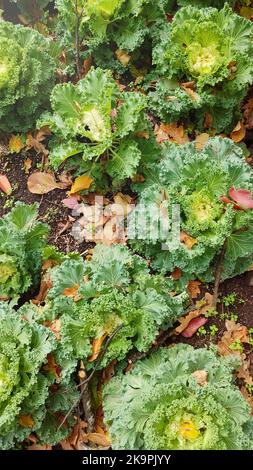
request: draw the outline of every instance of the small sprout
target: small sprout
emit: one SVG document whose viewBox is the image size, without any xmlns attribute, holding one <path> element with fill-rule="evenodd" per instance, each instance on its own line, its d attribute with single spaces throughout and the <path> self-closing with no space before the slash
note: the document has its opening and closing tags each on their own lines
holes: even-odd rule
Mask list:
<svg viewBox="0 0 253 470">
<path fill-rule="evenodd" d="M 249 335 L 253 335 L 253 328 L 249 328 L 248 331 Z"/>
<path fill-rule="evenodd" d="M 197 336 L 204 335 L 208 334 L 207 333 L 207 331 L 203 326 L 199 328 L 197 332 Z"/>
<path fill-rule="evenodd" d="M 253 346 L 253 337 L 249 337 L 248 344 L 251 344 L 249 345 Z"/>
<path fill-rule="evenodd" d="M 229 348 L 232 350 L 243 352 L 244 350 L 243 346 L 240 340 L 238 338 L 237 340 L 233 342 L 233 343 L 229 345 Z"/>
<path fill-rule="evenodd" d="M 230 316 L 230 320 L 236 322 L 237 322 L 238 318 L 238 315 L 234 313 L 231 313 Z"/>
<path fill-rule="evenodd" d="M 245 387 L 250 395 L 253 395 L 253 385 L 252 385 L 248 383 L 246 383 Z"/>
<path fill-rule="evenodd" d="M 209 329 L 211 337 L 212 336 L 216 336 L 216 335 L 218 331 L 218 327 L 214 324 L 213 324 L 211 325 L 210 325 Z"/>
<path fill-rule="evenodd" d="M 239 301 L 240 304 L 244 304 L 246 301 L 242 298 L 240 298 Z"/>
<path fill-rule="evenodd" d="M 224 320 L 229 318 L 229 314 L 224 312 L 219 315 L 219 316 L 221 320 Z"/>
<path fill-rule="evenodd" d="M 218 314 L 217 310 L 213 309 L 215 308 L 211 308 L 205 313 L 205 317 L 207 318 L 212 317 L 216 317 Z"/>
<path fill-rule="evenodd" d="M 234 292 L 233 292 L 228 295 L 222 298 L 222 303 L 227 307 L 234 305 L 235 301 L 236 303 L 237 294 Z"/>
</svg>

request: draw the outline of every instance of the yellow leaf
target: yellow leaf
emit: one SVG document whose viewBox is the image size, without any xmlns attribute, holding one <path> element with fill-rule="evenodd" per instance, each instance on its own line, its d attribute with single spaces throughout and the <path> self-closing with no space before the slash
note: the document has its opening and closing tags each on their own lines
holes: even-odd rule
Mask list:
<svg viewBox="0 0 253 470">
<path fill-rule="evenodd" d="M 126 67 L 129 63 L 131 58 L 131 56 L 124 51 L 119 49 L 117 50 L 116 50 L 115 54 L 118 60 L 120 61 L 122 65 Z"/>
<path fill-rule="evenodd" d="M 11 153 L 19 153 L 24 147 L 24 145 L 23 140 L 21 135 L 15 135 L 13 133 L 9 141 L 9 149 Z"/>
<path fill-rule="evenodd" d="M 193 440 L 197 439 L 200 434 L 200 433 L 196 428 L 194 424 L 190 421 L 185 421 L 181 423 L 179 431 L 182 437 L 189 440 Z"/>
<path fill-rule="evenodd" d="M 35 423 L 31 415 L 20 415 L 19 420 L 19 424 L 23 427 L 27 428 L 31 428 L 33 427 Z"/>
<path fill-rule="evenodd" d="M 101 348 L 105 338 L 107 337 L 107 333 L 106 332 L 103 336 L 94 340 L 92 346 L 92 356 L 89 357 L 88 361 L 91 362 L 92 362 L 97 359 L 98 356 L 101 350 Z"/>
<path fill-rule="evenodd" d="M 190 251 L 197 242 L 198 244 L 198 240 L 193 238 L 187 234 L 188 233 L 182 231 L 180 235 L 180 241 L 186 245 L 189 250 L 190 248 Z"/>
<path fill-rule="evenodd" d="M 94 180 L 88 176 L 87 175 L 84 175 L 77 177 L 73 184 L 70 191 L 69 190 L 69 195 L 72 195 L 78 192 L 89 188 Z"/>
<path fill-rule="evenodd" d="M 251 7 L 243 6 L 245 7 L 241 7 L 240 11 L 240 15 L 244 17 L 245 18 L 249 19 L 249 20 L 253 18 L 253 8 Z"/>
</svg>

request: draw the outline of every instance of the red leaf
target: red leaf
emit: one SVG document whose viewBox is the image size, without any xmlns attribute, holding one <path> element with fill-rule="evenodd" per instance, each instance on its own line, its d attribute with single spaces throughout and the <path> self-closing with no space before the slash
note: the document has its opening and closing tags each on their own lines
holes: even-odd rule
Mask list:
<svg viewBox="0 0 253 470">
<path fill-rule="evenodd" d="M 244 209 L 251 209 L 253 208 L 253 204 L 252 193 L 249 191 L 244 189 L 240 189 L 236 190 L 233 186 L 229 191 L 229 196 L 236 202 Z"/>
<path fill-rule="evenodd" d="M 0 174 L 0 190 L 2 190 L 5 194 L 10 195 L 12 191 L 12 188 L 10 183 L 6 175 L 2 174 Z"/>
<path fill-rule="evenodd" d="M 186 329 L 182 332 L 182 336 L 188 338 L 192 337 L 200 327 L 206 324 L 208 320 L 204 317 L 199 317 L 191 320 Z"/>
</svg>

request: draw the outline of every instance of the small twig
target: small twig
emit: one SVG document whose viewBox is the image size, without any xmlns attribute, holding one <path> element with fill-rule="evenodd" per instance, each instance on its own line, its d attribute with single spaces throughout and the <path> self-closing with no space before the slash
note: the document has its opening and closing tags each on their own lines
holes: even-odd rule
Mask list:
<svg viewBox="0 0 253 470">
<path fill-rule="evenodd" d="M 90 375 L 83 381 L 79 383 L 76 387 L 77 388 L 81 387 L 81 391 L 80 395 L 78 399 L 72 406 L 67 413 L 60 424 L 58 428 L 58 432 L 59 431 L 66 421 L 78 404 L 82 398 L 87 386 L 93 377 L 105 354 L 111 342 L 120 330 L 123 328 L 124 324 L 121 324 L 116 328 L 107 340 L 104 347 L 101 351 L 98 357 L 98 359 Z"/>
<path fill-rule="evenodd" d="M 216 310 L 217 306 L 218 297 L 221 278 L 223 267 L 224 258 L 226 249 L 226 240 L 225 243 L 224 243 L 219 256 L 216 267 L 215 278 L 214 286 L 213 295 L 212 307 Z"/>
</svg>

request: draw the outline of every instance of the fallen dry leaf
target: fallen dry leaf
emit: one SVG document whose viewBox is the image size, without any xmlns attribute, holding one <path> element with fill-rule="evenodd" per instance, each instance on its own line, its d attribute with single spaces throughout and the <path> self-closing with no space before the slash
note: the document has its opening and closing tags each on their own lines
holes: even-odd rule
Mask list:
<svg viewBox="0 0 253 470">
<path fill-rule="evenodd" d="M 198 384 L 198 385 L 203 386 L 207 385 L 207 372 L 204 370 L 198 370 L 194 372 L 193 371 L 192 375 L 196 380 Z"/>
<path fill-rule="evenodd" d="M 80 285 L 74 285 L 74 286 L 67 288 L 64 289 L 63 294 L 64 295 L 67 297 L 72 297 L 76 302 L 79 299 L 78 292 Z"/>
<path fill-rule="evenodd" d="M 237 377 L 244 380 L 245 384 L 252 386 L 253 386 L 253 379 L 251 375 L 250 376 L 249 366 L 250 368 L 250 363 L 249 359 L 248 361 L 244 359 L 241 366 L 236 372 Z"/>
<path fill-rule="evenodd" d="M 208 111 L 206 114 L 205 112 L 204 124 L 204 128 L 207 129 L 211 127 L 213 122 L 213 118 L 211 114 Z"/>
<path fill-rule="evenodd" d="M 201 151 L 204 147 L 208 140 L 210 136 L 210 135 L 206 133 L 203 133 L 196 136 L 195 143 L 195 148 L 199 151 Z"/>
<path fill-rule="evenodd" d="M 99 338 L 93 340 L 92 347 L 92 354 L 88 359 L 89 362 L 92 362 L 97 359 L 98 356 L 101 350 L 102 346 L 102 345 L 104 341 L 107 336 L 107 333 L 104 334 L 104 335 Z"/>
<path fill-rule="evenodd" d="M 24 160 L 24 164 L 23 167 L 26 174 L 28 174 L 32 166 L 32 160 L 29 158 L 28 158 Z"/>
<path fill-rule="evenodd" d="M 230 346 L 237 341 L 244 343 L 248 343 L 249 341 L 248 331 L 246 326 L 242 325 L 231 320 L 226 320 L 225 325 L 227 331 L 224 332 L 222 337 L 220 341 L 219 341 L 217 345 L 219 354 L 224 356 L 232 354 L 241 355 L 241 352 L 238 350 L 231 349 Z"/>
<path fill-rule="evenodd" d="M 38 294 L 32 301 L 33 304 L 38 305 L 42 303 L 45 299 L 49 290 L 52 286 L 52 283 L 50 278 L 48 275 L 44 275 L 41 280 L 39 292 Z"/>
<path fill-rule="evenodd" d="M 25 146 L 24 140 L 23 140 L 22 136 L 18 134 L 16 135 L 12 134 L 8 144 L 10 153 L 20 153 L 20 152 Z"/>
<path fill-rule="evenodd" d="M 61 183 L 56 182 L 55 176 L 49 173 L 41 172 L 36 172 L 29 176 L 27 183 L 27 186 L 29 191 L 34 194 L 41 194 L 39 195 L 45 194 L 55 189 L 65 189 L 65 186 Z"/>
<path fill-rule="evenodd" d="M 189 139 L 187 135 L 183 126 L 181 125 L 177 125 L 177 123 L 167 124 L 163 124 L 163 122 L 160 126 L 156 125 L 154 131 L 156 138 L 157 142 L 160 143 L 168 141 L 173 142 L 180 144 L 183 144 L 189 142 Z"/>
<path fill-rule="evenodd" d="M 175 268 L 175 270 L 171 273 L 171 277 L 175 280 L 179 280 L 182 276 L 182 270 L 179 268 Z"/>
<path fill-rule="evenodd" d="M 233 141 L 237 143 L 241 142 L 244 138 L 246 133 L 246 130 L 244 124 L 240 121 L 239 121 L 233 130 L 230 135 L 230 137 Z"/>
<path fill-rule="evenodd" d="M 197 280 L 190 280 L 188 283 L 187 289 L 189 294 L 190 298 L 193 299 L 197 298 L 201 291 L 199 286 L 201 285 L 201 282 Z"/>
<path fill-rule="evenodd" d="M 31 428 L 33 427 L 35 423 L 31 415 L 20 415 L 19 418 L 19 424 L 23 427 L 27 428 Z"/>
<path fill-rule="evenodd" d="M 59 319 L 57 319 L 51 322 L 49 321 L 44 322 L 43 325 L 51 330 L 54 334 L 57 340 L 60 341 L 61 338 L 60 334 L 61 328 L 61 320 Z"/>
<path fill-rule="evenodd" d="M 89 189 L 91 185 L 94 180 L 88 176 L 87 175 L 83 175 L 76 178 L 76 179 L 73 184 L 69 193 L 70 196 L 83 190 Z"/>
<path fill-rule="evenodd" d="M 191 250 L 192 249 L 194 245 L 198 243 L 198 240 L 189 236 L 186 232 L 182 231 L 180 234 L 180 241 L 186 245 L 189 250 Z"/>
<path fill-rule="evenodd" d="M 248 19 L 251 20 L 253 19 L 253 7 L 249 6 L 242 6 L 240 9 L 240 16 L 244 16 L 243 17 Z"/>
<path fill-rule="evenodd" d="M 253 97 L 246 102 L 246 103 L 243 108 L 244 112 L 243 111 L 243 115 L 245 122 L 245 127 L 248 129 L 252 129 L 253 127 Z"/>
<path fill-rule="evenodd" d="M 34 149 L 37 153 L 42 155 L 46 158 L 48 156 L 49 152 L 46 148 L 42 143 L 45 139 L 46 137 L 51 135 L 51 133 L 50 129 L 46 126 L 36 131 L 32 134 L 33 133 L 28 133 L 26 137 L 26 148 L 29 149 Z"/>
<path fill-rule="evenodd" d="M 43 366 L 43 370 L 50 373 L 54 375 L 57 382 L 59 382 L 61 377 L 61 367 L 55 362 L 55 358 L 53 354 L 49 353 L 47 357 L 47 363 Z"/>
<path fill-rule="evenodd" d="M 97 433 L 88 433 L 87 436 L 88 440 L 93 443 L 103 447 L 109 447 L 111 444 L 109 440 L 109 437 L 105 435 Z"/>
<path fill-rule="evenodd" d="M 10 183 L 6 175 L 2 174 L 0 174 L 0 190 L 2 190 L 5 194 L 10 195 L 12 191 L 12 188 Z"/>
<path fill-rule="evenodd" d="M 178 334 L 182 333 L 187 327 L 192 319 L 194 319 L 208 312 L 208 311 L 212 306 L 213 300 L 213 296 L 210 294 L 206 292 L 204 298 L 200 300 L 202 301 L 197 302 L 196 307 L 198 307 L 194 310 L 193 310 L 186 315 L 179 318 L 178 320 L 180 324 L 180 325 L 173 330 L 173 333 Z"/>
</svg>

